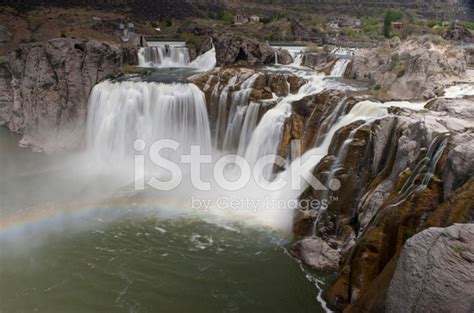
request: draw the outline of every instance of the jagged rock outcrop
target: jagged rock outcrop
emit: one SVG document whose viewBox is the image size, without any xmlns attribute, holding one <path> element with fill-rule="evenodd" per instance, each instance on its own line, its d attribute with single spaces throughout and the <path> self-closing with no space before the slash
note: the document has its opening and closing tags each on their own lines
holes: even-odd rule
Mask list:
<svg viewBox="0 0 474 313">
<path fill-rule="evenodd" d="M 430 228 L 417 234 L 406 242 L 401 252 L 393 278 L 388 289 L 385 304 L 385 312 L 389 313 L 404 312 L 452 312 L 467 313 L 472 312 L 474 305 L 474 300 L 472 292 L 474 288 L 474 224 L 457 224 L 446 228 Z"/>
<path fill-rule="evenodd" d="M 316 270 L 321 271 L 335 271 L 339 266 L 339 260 L 340 258 L 339 251 L 330 247 L 325 241 L 319 238 L 306 238 L 293 245 L 291 249 L 291 253 L 301 260 L 307 265 Z"/>
<path fill-rule="evenodd" d="M 390 46 L 388 42 L 379 48 L 357 50 L 354 55 L 350 70 L 349 77 L 358 80 L 368 82 L 376 95 L 382 99 L 426 99 L 434 97 L 442 88 L 443 84 L 461 77 L 466 73 L 466 59 L 463 50 L 446 44 L 435 44 L 430 39 L 424 38 L 416 40 L 411 40 Z"/>
<path fill-rule="evenodd" d="M 236 35 L 234 34 L 227 33 L 223 34 L 213 34 L 213 41 L 216 51 L 217 66 L 224 65 L 238 64 L 243 65 L 260 65 L 274 63 L 275 55 L 275 50 L 266 43 Z"/>
<path fill-rule="evenodd" d="M 454 41 L 462 42 L 466 43 L 470 43 L 474 42 L 474 36 L 468 28 L 461 24 L 455 24 L 450 27 L 444 31 L 442 35 L 443 39 Z"/>
<path fill-rule="evenodd" d="M 290 19 L 292 30 L 293 33 L 296 41 L 309 41 L 314 42 L 318 44 L 320 44 L 324 43 L 326 36 L 327 35 L 320 30 L 320 29 L 313 27 L 307 27 L 309 26 L 303 24 L 299 21 L 295 19 Z"/>
<path fill-rule="evenodd" d="M 369 123 L 355 122 L 339 129 L 334 136 L 327 156 L 322 159 L 314 170 L 314 177 L 329 187 L 333 178 L 338 180 L 340 187 L 333 190 L 315 190 L 308 188 L 299 199 L 304 203 L 319 200 L 337 199 L 316 210 L 299 209 L 294 218 L 294 232 L 312 243 L 324 241 L 329 248 L 313 249 L 311 245 L 296 242 L 293 249 L 303 262 L 313 268 L 322 269 L 327 266 L 326 254 L 320 252 L 336 250 L 339 254 L 331 254 L 331 264 L 339 263 L 341 274 L 327 292 L 326 298 L 330 307 L 336 310 L 348 312 L 377 312 L 383 310 L 386 290 L 390 282 L 401 249 L 406 239 L 431 226 L 444 227 L 452 224 L 469 222 L 474 214 L 474 205 L 467 200 L 473 189 L 474 164 L 472 154 L 472 129 L 474 113 L 470 99 L 451 99 L 439 98 L 428 103 L 425 110 L 415 111 L 404 108 L 388 108 L 391 115 Z M 361 95 L 335 91 L 325 91 L 293 103 L 293 112 L 289 122 L 292 139 L 300 139 L 302 152 L 320 144 L 332 120 L 348 111 L 358 102 L 364 99 Z M 305 246 L 309 252 L 304 253 Z"/>
<path fill-rule="evenodd" d="M 278 64 L 282 64 L 284 65 L 291 64 L 293 61 L 293 59 L 291 55 L 288 51 L 289 50 L 283 49 L 282 48 L 277 50 L 276 51 Z M 275 60 L 274 63 L 276 63 Z"/>
<path fill-rule="evenodd" d="M 122 53 L 122 60 L 123 64 L 127 64 L 132 66 L 136 66 L 139 64 L 138 57 L 138 50 L 139 50 L 137 46 L 125 45 L 121 47 Z"/>
<path fill-rule="evenodd" d="M 97 41 L 62 38 L 57 38 L 44 43 L 21 44 L 9 56 L 9 61 L 1 66 L 0 85 L 3 95 L 0 102 L 1 121 L 12 131 L 24 134 L 20 144 L 49 152 L 59 150 L 77 148 L 83 140 L 88 96 L 90 91 L 95 84 L 104 79 L 121 73 L 122 54 L 120 49 L 111 46 Z"/>
<path fill-rule="evenodd" d="M 320 51 L 314 52 L 309 52 L 305 53 L 302 64 L 305 66 L 314 68 L 318 71 L 326 74 L 330 73 L 332 67 L 337 60 L 337 56 L 330 51 L 332 50 L 331 46 L 324 46 Z"/>
</svg>

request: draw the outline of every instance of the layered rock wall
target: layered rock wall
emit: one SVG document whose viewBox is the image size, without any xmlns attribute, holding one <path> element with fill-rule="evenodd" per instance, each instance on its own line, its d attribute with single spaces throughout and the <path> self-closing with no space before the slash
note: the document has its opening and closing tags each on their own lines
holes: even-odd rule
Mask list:
<svg viewBox="0 0 474 313">
<path fill-rule="evenodd" d="M 7 62 L 0 67 L 0 89 L 2 93 L 0 100 L 0 122 L 4 124 L 12 131 L 24 134 L 20 144 L 49 152 L 53 151 L 78 148 L 83 141 L 88 99 L 89 94 L 94 85 L 104 79 L 121 73 L 122 58 L 121 50 L 104 43 L 74 39 L 61 38 L 50 40 L 45 43 L 22 44 L 11 53 Z"/>
</svg>

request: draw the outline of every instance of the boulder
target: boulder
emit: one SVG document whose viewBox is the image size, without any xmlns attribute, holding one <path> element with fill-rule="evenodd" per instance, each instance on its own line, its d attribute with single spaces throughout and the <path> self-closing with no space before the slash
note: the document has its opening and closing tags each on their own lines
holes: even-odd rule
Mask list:
<svg viewBox="0 0 474 313">
<path fill-rule="evenodd" d="M 293 245 L 291 249 L 291 253 L 297 257 L 305 264 L 315 270 L 322 271 L 333 271 L 337 270 L 339 266 L 340 256 L 339 252 L 335 249 L 331 248 L 326 242 L 319 238 L 306 238 L 302 240 L 297 242 Z"/>
<path fill-rule="evenodd" d="M 216 51 L 217 66 L 224 65 L 236 64 L 247 65 L 260 65 L 273 63 L 275 56 L 275 50 L 266 43 L 260 42 L 254 39 L 251 39 L 237 35 L 228 33 L 216 34 L 213 37 L 213 41 Z"/>
<path fill-rule="evenodd" d="M 284 49 L 278 49 L 276 52 L 278 59 L 278 64 L 282 64 L 284 65 L 291 64 L 293 61 L 293 59 L 288 50 Z"/>
<path fill-rule="evenodd" d="M 388 289 L 385 304 L 385 312 L 447 312 L 470 313 L 474 307 L 473 291 L 474 287 L 474 224 L 456 224 L 447 228 L 430 228 L 414 236 L 406 242 L 401 253 L 393 278 Z"/>
<path fill-rule="evenodd" d="M 302 64 L 305 66 L 317 69 L 319 71 L 329 74 L 333 65 L 337 60 L 337 56 L 331 52 L 329 46 L 325 46 L 324 48 L 319 51 L 315 52 L 309 52 L 305 53 Z"/>
</svg>

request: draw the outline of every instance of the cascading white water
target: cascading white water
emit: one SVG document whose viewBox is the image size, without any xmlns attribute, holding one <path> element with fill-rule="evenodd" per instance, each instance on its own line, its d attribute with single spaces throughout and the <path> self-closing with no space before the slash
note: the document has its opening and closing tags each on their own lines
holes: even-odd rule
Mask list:
<svg viewBox="0 0 474 313">
<path fill-rule="evenodd" d="M 200 71 L 204 72 L 205 71 L 209 71 L 215 68 L 217 63 L 216 58 L 216 52 L 214 46 L 213 48 L 204 53 L 200 55 L 194 60 L 190 63 L 190 67 L 197 69 Z"/>
<path fill-rule="evenodd" d="M 153 46 L 140 48 L 138 54 L 139 58 L 139 66 L 148 67 L 166 68 L 173 67 L 187 67 L 190 62 L 189 48 L 182 46 L 159 45 L 157 46 Z"/>
<path fill-rule="evenodd" d="M 199 144 L 202 151 L 210 152 L 211 142 L 208 117 L 206 107 L 205 97 L 198 87 L 192 84 L 169 84 L 138 82 L 115 82 L 105 81 L 95 86 L 90 94 L 87 124 L 87 149 L 99 159 L 108 162 L 112 160 L 120 160 L 133 155 L 133 142 L 137 139 L 142 139 L 149 145 L 160 139 L 173 139 L 181 144 L 177 153 L 182 153 L 188 150 L 189 146 Z"/>
<path fill-rule="evenodd" d="M 260 108 L 260 103 L 251 102 L 248 107 L 246 111 L 245 118 L 242 126 L 241 133 L 239 140 L 238 152 L 237 153 L 242 156 L 244 155 L 253 133 L 257 125 L 258 116 Z"/>
<path fill-rule="evenodd" d="M 273 48 L 287 50 L 291 56 L 293 61 L 289 65 L 293 67 L 300 67 L 305 52 L 307 48 L 304 46 L 284 46 L 272 45 Z M 276 51 L 275 53 L 275 65 L 279 64 L 278 63 L 278 55 Z"/>
<path fill-rule="evenodd" d="M 314 76 L 309 79 L 307 83 L 300 88 L 297 94 L 290 94 L 284 98 L 272 109 L 266 112 L 262 119 L 254 131 L 252 135 L 245 153 L 245 159 L 251 164 L 255 164 L 262 156 L 271 155 L 275 156 L 281 141 L 282 132 L 285 121 L 291 114 L 291 103 L 311 94 L 319 92 L 323 90 L 323 79 L 319 76 Z M 259 169 L 262 179 L 269 180 L 272 176 L 273 170 L 270 166 L 264 167 L 266 168 Z"/>
<path fill-rule="evenodd" d="M 138 55 L 139 66 L 144 67 L 167 68 L 193 68 L 203 72 L 212 70 L 216 65 L 216 53 L 214 47 L 196 58 L 195 60 L 191 61 L 189 50 L 186 46 L 167 45 L 156 45 L 152 46 L 139 48 Z"/>
<path fill-rule="evenodd" d="M 106 81 L 93 88 L 90 98 L 87 130 L 88 136 L 88 151 L 108 163 L 113 163 L 119 158 L 134 156 L 133 141 L 139 137 L 148 143 L 158 139 L 167 138 L 181 142 L 183 148 L 176 152 L 173 156 L 185 153 L 186 148 L 193 144 L 199 144 L 203 153 L 211 151 L 211 136 L 204 94 L 193 84 L 167 84 L 136 82 L 122 82 L 114 83 Z M 279 99 L 277 105 L 265 113 L 257 125 L 261 104 L 251 102 L 247 105 L 249 93 L 256 77 L 247 77 L 244 82 L 238 77 L 231 78 L 218 97 L 219 84 L 212 93 L 214 98 L 219 98 L 216 138 L 227 139 L 238 154 L 244 157 L 250 165 L 255 165 L 260 157 L 267 155 L 274 157 L 281 143 L 282 133 L 286 120 L 291 114 L 291 103 L 309 95 L 321 92 L 325 87 L 324 76 L 311 75 L 303 77 L 308 81 L 298 92 Z M 255 179 L 238 192 L 226 190 L 215 186 L 208 192 L 199 192 L 194 189 L 180 189 L 176 191 L 185 203 L 177 205 L 188 207 L 187 198 L 195 195 L 211 200 L 219 196 L 240 197 L 248 197 L 259 200 L 258 213 L 252 212 L 252 221 L 279 229 L 288 230 L 294 210 L 279 210 L 271 204 L 262 202 L 267 198 L 279 200 L 279 203 L 297 199 L 308 183 L 304 180 L 306 173 L 292 161 L 282 172 L 275 174 L 272 166 L 252 168 Z M 341 110 L 328 126 L 320 143 L 296 160 L 304 161 L 310 160 L 311 168 L 315 167 L 328 152 L 329 145 L 337 130 L 355 121 L 375 119 L 386 115 L 389 104 L 384 104 L 366 101 L 356 104 L 347 115 Z M 301 188 L 292 188 L 291 184 L 281 187 L 276 187 L 279 180 L 292 181 L 292 177 L 302 179 Z M 246 212 L 231 212 L 218 210 L 217 214 L 244 216 L 247 221 Z M 234 105 L 231 114 L 227 115 L 229 99 Z M 231 88 L 241 83 L 239 90 L 230 94 Z M 230 170 L 231 178 L 234 173 Z"/>
<path fill-rule="evenodd" d="M 247 108 L 249 98 L 254 84 L 259 75 L 260 74 L 254 74 L 243 82 L 241 86 L 240 90 L 236 91 L 232 94 L 231 101 L 232 101 L 228 119 L 229 120 L 226 131 L 223 143 L 223 149 L 228 152 L 237 152 L 242 126 Z"/>
<path fill-rule="evenodd" d="M 346 70 L 347 66 L 350 62 L 350 59 L 340 59 L 338 60 L 337 60 L 331 71 L 330 76 L 333 77 L 343 77 L 344 74 Z"/>
<path fill-rule="evenodd" d="M 222 142 L 225 135 L 226 129 L 227 105 L 228 97 L 230 88 L 235 85 L 238 80 L 238 76 L 233 76 L 228 82 L 221 92 L 218 102 L 218 112 L 217 119 L 216 128 L 214 136 L 214 145 L 219 148 Z M 218 85 L 215 86 L 218 88 Z"/>
</svg>

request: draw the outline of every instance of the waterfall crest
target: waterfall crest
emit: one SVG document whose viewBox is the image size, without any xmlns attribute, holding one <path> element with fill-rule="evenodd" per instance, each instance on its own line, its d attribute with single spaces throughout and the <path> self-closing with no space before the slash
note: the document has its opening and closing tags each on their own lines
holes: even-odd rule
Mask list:
<svg viewBox="0 0 474 313">
<path fill-rule="evenodd" d="M 178 141 L 181 145 L 180 151 L 186 151 L 190 145 L 201 145 L 201 151 L 210 152 L 211 142 L 208 118 L 204 94 L 194 84 L 169 84 L 138 82 L 114 82 L 106 81 L 94 86 L 89 101 L 89 110 L 87 124 L 87 149 L 101 159 L 106 160 L 128 157 L 133 154 L 133 142 L 137 139 L 142 139 L 149 143 L 162 139 L 170 139 Z"/>
<path fill-rule="evenodd" d="M 178 46 L 163 45 L 159 46 L 152 46 L 140 48 L 138 54 L 139 66 L 148 67 L 166 68 L 173 67 L 187 67 L 190 62 L 190 57 L 188 48 L 183 46 Z"/>
</svg>

